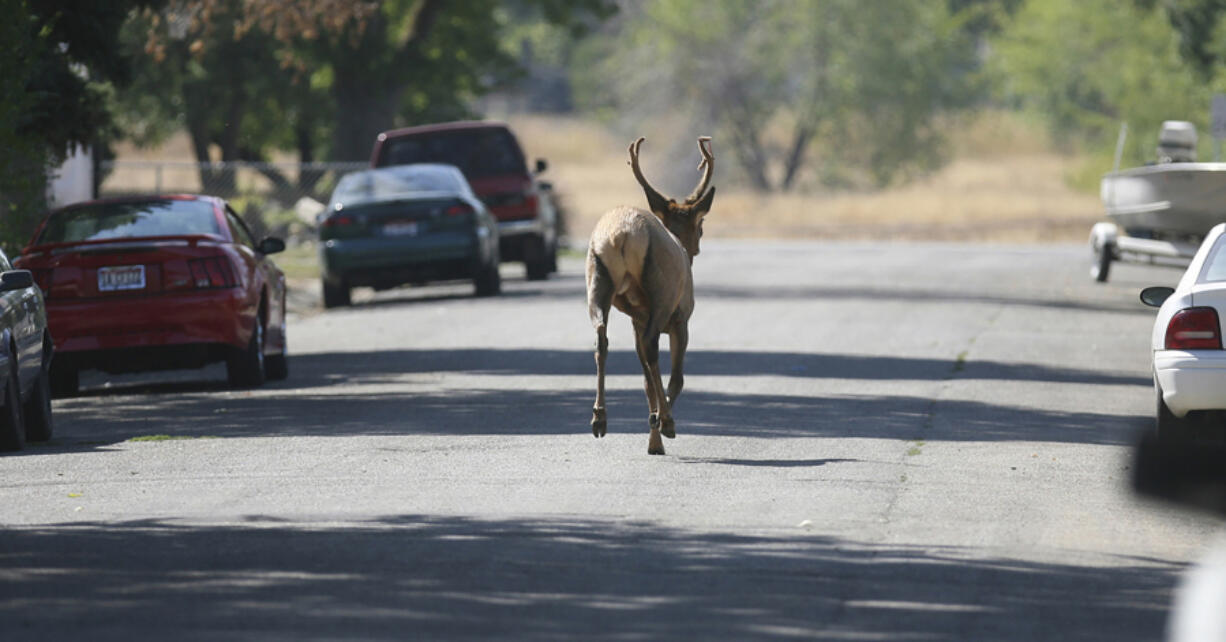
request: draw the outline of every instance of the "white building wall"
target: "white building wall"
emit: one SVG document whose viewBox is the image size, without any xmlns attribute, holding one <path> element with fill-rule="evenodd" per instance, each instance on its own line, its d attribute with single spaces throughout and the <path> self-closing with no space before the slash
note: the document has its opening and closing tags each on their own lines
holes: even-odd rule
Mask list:
<svg viewBox="0 0 1226 642">
<path fill-rule="evenodd" d="M 48 199 L 50 207 L 58 207 L 94 198 L 93 185 L 93 160 L 89 150 L 78 146 L 60 167 L 55 169 L 50 173 L 48 187 Z"/>
</svg>

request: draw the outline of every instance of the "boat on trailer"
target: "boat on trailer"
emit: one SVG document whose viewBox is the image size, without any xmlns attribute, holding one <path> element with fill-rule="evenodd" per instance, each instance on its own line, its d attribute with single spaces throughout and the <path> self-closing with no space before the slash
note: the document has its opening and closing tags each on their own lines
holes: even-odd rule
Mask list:
<svg viewBox="0 0 1226 642">
<path fill-rule="evenodd" d="M 1160 131 L 1157 163 L 1110 172 L 1101 179 L 1100 194 L 1110 222 L 1100 222 L 1091 229 L 1090 240 L 1093 256 L 1090 275 L 1098 282 L 1107 282 L 1112 261 L 1126 261 L 1185 266 L 1194 255 L 1204 237 L 1213 226 L 1226 220 L 1226 162 L 1196 162 L 1197 133 L 1193 124 L 1185 121 L 1165 121 Z"/>
</svg>

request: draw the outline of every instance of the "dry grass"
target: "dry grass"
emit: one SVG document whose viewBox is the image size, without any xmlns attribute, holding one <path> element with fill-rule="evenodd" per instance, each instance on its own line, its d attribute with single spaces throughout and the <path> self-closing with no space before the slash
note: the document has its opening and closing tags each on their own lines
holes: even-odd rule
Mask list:
<svg viewBox="0 0 1226 642">
<path fill-rule="evenodd" d="M 1101 219 L 1101 205 L 1096 195 L 1073 190 L 1065 179 L 1085 161 L 1057 153 L 1035 127 L 1013 115 L 988 113 L 969 123 L 951 123 L 956 160 L 929 178 L 885 191 L 858 193 L 848 192 L 765 194 L 733 185 L 721 185 L 706 233 L 714 237 L 796 237 L 849 239 L 912 239 L 1018 242 L 1083 241 L 1093 223 Z M 566 199 L 571 215 L 570 228 L 574 237 L 584 239 L 602 212 L 617 204 L 641 205 L 642 194 L 626 166 L 626 140 L 620 140 L 596 125 L 584 121 L 533 116 L 507 118 L 518 132 L 530 157 L 548 157 L 551 166 L 548 175 Z M 653 176 L 650 157 L 644 154 L 644 171 Z"/>
<path fill-rule="evenodd" d="M 798 236 L 829 238 L 907 238 L 961 240 L 1026 241 L 1083 240 L 1091 226 L 1100 216 L 1098 198 L 1069 190 L 1062 180 L 1074 161 L 1050 154 L 984 159 L 966 159 L 953 162 L 937 174 L 925 180 L 894 189 L 871 193 L 838 193 L 823 195 L 769 194 L 733 190 L 721 195 L 709 229 L 711 235 Z"/>
<path fill-rule="evenodd" d="M 885 191 L 857 193 L 845 192 L 766 194 L 721 182 L 717 168 L 719 194 L 705 233 L 710 237 L 790 237 L 844 239 L 909 239 L 1020 242 L 1084 241 L 1091 225 L 1102 217 L 1098 196 L 1068 187 L 1068 177 L 1085 168 L 1084 158 L 1059 154 L 1041 132 L 1041 128 L 1012 113 L 987 112 L 972 119 L 948 122 L 955 161 L 926 179 Z M 626 164 L 626 147 L 631 142 L 589 121 L 565 117 L 505 116 L 519 135 L 530 160 L 541 156 L 551 164 L 545 176 L 554 183 L 568 210 L 572 238 L 584 241 L 600 214 L 617 204 L 643 205 L 643 197 Z M 122 146 L 117 149 L 120 159 L 191 160 L 186 136 L 177 136 L 159 150 L 140 150 Z M 659 156 L 645 152 L 642 165 L 649 176 L 660 176 L 663 168 L 652 166 Z M 665 125 L 646 133 L 653 142 L 680 135 Z M 715 140 L 715 153 L 720 160 L 720 141 Z M 723 163 L 732 162 L 726 152 Z"/>
</svg>

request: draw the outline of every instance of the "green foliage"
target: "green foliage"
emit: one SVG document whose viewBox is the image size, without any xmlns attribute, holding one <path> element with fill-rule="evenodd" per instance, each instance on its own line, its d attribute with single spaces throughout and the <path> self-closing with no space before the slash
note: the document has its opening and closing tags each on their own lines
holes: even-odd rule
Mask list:
<svg viewBox="0 0 1226 642">
<path fill-rule="evenodd" d="M 1005 101 L 1043 113 L 1058 140 L 1072 146 L 1083 145 L 1093 150 L 1112 150 L 1122 121 L 1130 126 L 1124 166 L 1154 160 L 1154 150 L 1161 121 L 1171 119 L 1192 120 L 1203 134 L 1208 132 L 1208 107 L 1213 90 L 1180 55 L 1180 40 L 1160 8 L 1108 0 L 1086 0 L 1074 3 L 1057 0 L 1030 0 L 1006 25 L 994 42 L 993 70 Z M 1208 157 L 1206 136 L 1202 135 L 1201 158 Z"/>
<path fill-rule="evenodd" d="M 1189 62 L 1206 78 L 1211 78 L 1216 70 L 1226 59 L 1226 0 L 1164 0 L 1161 4 L 1172 26 L 1179 35 L 1179 49 L 1184 58 Z M 1155 0 L 1136 0 L 1138 6 L 1152 10 L 1156 4 Z"/>
<path fill-rule="evenodd" d="M 38 100 L 26 90 L 43 49 L 43 42 L 36 36 L 37 25 L 24 3 L 9 0 L 1 3 L 8 18 L 0 22 L 0 246 L 11 254 L 27 239 L 32 213 L 42 211 L 45 182 L 45 168 L 48 162 L 49 148 L 27 125 Z"/>
<path fill-rule="evenodd" d="M 157 144 L 174 132 L 186 129 L 192 138 L 197 160 L 209 161 L 211 145 L 218 149 L 222 160 L 263 160 L 263 150 L 273 147 L 292 147 L 295 113 L 286 109 L 296 106 L 294 99 L 303 99 L 301 87 L 309 92 L 309 83 L 298 81 L 279 61 L 276 40 L 259 29 L 240 30 L 243 6 L 237 2 L 217 2 L 209 14 L 212 22 L 187 29 L 175 11 L 160 13 L 148 12 L 134 15 L 123 30 L 122 50 L 136 59 L 133 82 L 117 95 L 116 109 L 127 132 L 137 144 Z"/>
<path fill-rule="evenodd" d="M 172 27 L 183 30 L 171 11 L 144 15 L 125 31 L 125 46 L 132 51 L 146 49 L 152 29 L 157 45 L 143 59 L 138 82 L 120 96 L 119 107 L 138 142 L 153 143 L 184 126 L 191 132 L 198 159 L 206 160 L 213 149 L 224 159 L 259 160 L 278 148 L 297 151 L 301 160 L 366 160 L 377 133 L 392 127 L 473 116 L 469 108 L 474 98 L 515 77 L 518 66 L 502 45 L 509 15 L 537 14 L 577 31 L 612 8 L 608 0 L 521 0 L 510 3 L 487 0 L 449 3 L 438 0 L 394 0 L 373 5 L 357 2 L 316 2 L 286 3 L 281 0 L 181 0 L 171 5 L 179 14 L 196 16 L 183 35 L 176 37 Z"/>
<path fill-rule="evenodd" d="M 965 103 L 974 92 L 975 50 L 965 17 L 949 12 L 946 0 L 926 0 L 904 3 L 865 3 L 854 0 L 769 0 L 751 3 L 734 0 L 654 0 L 634 6 L 618 29 L 587 45 L 587 51 L 577 57 L 574 79 L 590 110 L 642 123 L 666 114 L 682 114 L 697 127 L 714 126 L 718 137 L 732 150 L 744 175 L 757 189 L 790 188 L 806 165 L 826 168 L 825 182 L 843 182 L 858 173 L 879 186 L 938 165 L 943 157 L 943 139 L 932 123 L 940 109 Z"/>
<path fill-rule="evenodd" d="M 148 4 L 151 0 L 100 3 L 83 0 L 0 0 L 0 86 L 0 245 L 11 252 L 25 242 L 45 207 L 44 194 L 47 168 L 60 163 L 74 146 L 103 143 L 113 132 L 106 104 L 106 82 L 122 83 L 127 80 L 127 64 L 116 45 L 119 28 L 132 6 Z"/>
</svg>

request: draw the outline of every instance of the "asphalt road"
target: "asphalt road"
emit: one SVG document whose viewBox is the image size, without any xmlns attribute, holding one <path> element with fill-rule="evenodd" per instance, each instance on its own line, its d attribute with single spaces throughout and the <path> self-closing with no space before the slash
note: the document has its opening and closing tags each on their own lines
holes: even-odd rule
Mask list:
<svg viewBox="0 0 1226 642">
<path fill-rule="evenodd" d="M 698 291 L 684 394 L 676 405 L 677 432 L 664 457 L 647 456 L 647 413 L 628 320 L 616 316 L 610 335 L 609 437 L 596 441 L 587 426 L 594 394 L 593 333 L 586 318 L 580 260 L 571 258 L 548 283 L 526 283 L 518 266 L 507 266 L 504 296 L 473 300 L 467 286 L 397 290 L 365 298 L 351 309 L 298 316 L 291 321 L 290 379 L 251 392 L 226 390 L 221 369 L 117 379 L 91 378 L 82 397 L 56 401 L 57 438 L 0 461 L 0 638 L 6 640 L 685 639 L 1026 640 L 1160 640 L 1177 574 L 1202 552 L 1221 524 L 1134 500 L 1127 486 L 1131 446 L 1153 413 L 1146 342 L 1154 314 L 1135 300 L 1141 286 L 1175 282 L 1176 270 L 1117 264 L 1111 284 L 1093 284 L 1084 247 L 708 242 L 694 264 Z"/>
</svg>

